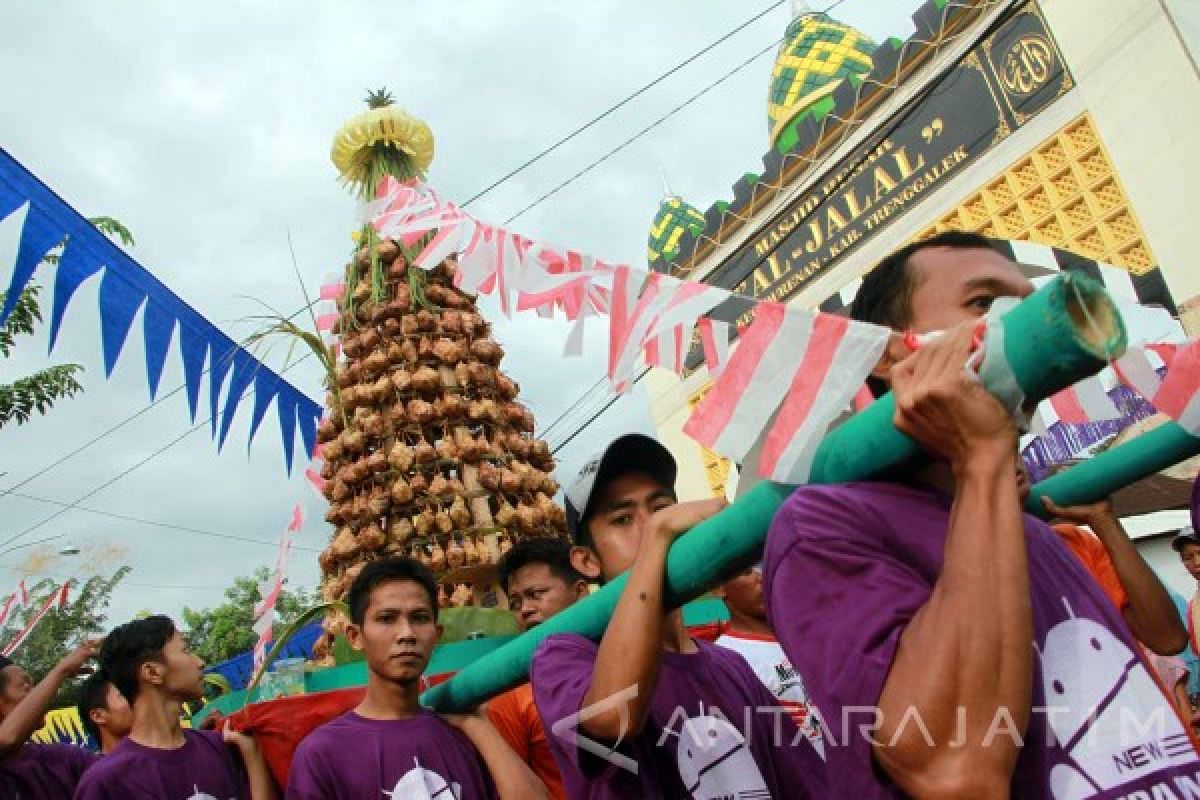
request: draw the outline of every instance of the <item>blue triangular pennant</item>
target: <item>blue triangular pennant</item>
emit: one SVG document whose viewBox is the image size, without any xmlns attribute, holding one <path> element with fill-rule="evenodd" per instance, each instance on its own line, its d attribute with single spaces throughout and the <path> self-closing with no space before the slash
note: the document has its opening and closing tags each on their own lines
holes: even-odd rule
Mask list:
<svg viewBox="0 0 1200 800">
<path fill-rule="evenodd" d="M 217 427 L 219 398 L 226 378 L 232 366 L 233 355 L 237 352 L 237 346 L 222 338 L 213 340 L 210 346 L 209 386 L 210 424 L 211 433 L 215 438 Z"/>
<path fill-rule="evenodd" d="M 88 249 L 80 246 L 74 246 L 69 239 L 57 266 L 50 323 L 48 352 L 53 350 L 65 311 L 71 299 L 78 288 L 103 267 Z"/>
<path fill-rule="evenodd" d="M 2 221 L 25 204 L 27 201 L 27 197 L 15 188 L 2 180 L 0 180 L 0 221 Z"/>
<path fill-rule="evenodd" d="M 292 469 L 294 449 L 294 438 L 296 418 L 296 397 L 292 392 L 282 391 L 277 394 L 276 403 L 278 414 L 287 471 L 289 475 Z"/>
<path fill-rule="evenodd" d="M 190 418 L 194 423 L 196 416 L 201 380 L 204 373 L 205 363 L 208 350 L 208 340 L 181 320 L 179 326 L 179 344 L 189 408 Z"/>
<path fill-rule="evenodd" d="M 147 303 L 143 315 L 143 328 L 148 386 L 152 400 L 156 397 L 166 357 L 176 322 L 176 318 L 151 298 Z"/>
<path fill-rule="evenodd" d="M 102 277 L 99 293 L 99 303 L 101 319 L 101 335 L 106 377 L 111 375 L 123 346 L 134 317 L 147 296 L 113 270 L 107 269 Z"/>
<path fill-rule="evenodd" d="M 309 401 L 307 397 L 302 397 L 297 408 L 298 422 L 306 458 L 310 460 L 315 447 L 317 427 L 322 408 Z"/>
<path fill-rule="evenodd" d="M 63 240 L 65 233 L 44 211 L 35 205 L 31 205 L 23 224 L 22 232 L 14 269 L 3 307 L 0 311 L 0 325 L 4 324 L 15 307 L 22 292 L 30 280 L 46 253 Z"/>
<path fill-rule="evenodd" d="M 223 410 L 217 449 L 221 450 L 226 439 L 241 399 L 254 377 L 255 372 L 263 366 L 246 351 L 240 348 L 234 352 L 233 369 Z"/>
<path fill-rule="evenodd" d="M 254 379 L 254 403 L 247 444 L 248 450 L 265 415 L 280 389 L 282 382 L 278 376 L 268 370 L 260 369 L 255 372 Z"/>
</svg>

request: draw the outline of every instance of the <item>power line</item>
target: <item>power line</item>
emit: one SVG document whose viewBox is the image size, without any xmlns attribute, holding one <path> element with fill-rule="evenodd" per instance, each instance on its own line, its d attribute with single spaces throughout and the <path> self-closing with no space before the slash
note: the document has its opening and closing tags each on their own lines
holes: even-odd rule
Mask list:
<svg viewBox="0 0 1200 800">
<path fill-rule="evenodd" d="M 460 206 L 465 207 L 529 167 L 650 89 L 662 82 L 781 5 L 784 0 L 779 0 L 696 52 L 655 79 L 644 85 L 588 122 L 571 132 L 472 196 Z M 0 498 L 13 493 L 114 433 L 153 408 L 186 388 L 186 384 L 181 384 L 166 394 L 162 395 L 140 410 L 102 432 L 15 484 L 0 491 Z M 316 303 L 309 303 L 289 315 L 288 319 L 292 319 L 311 308 Z M 201 376 L 209 373 L 210 365 L 202 371 Z M 839 0 L 832 8 L 846 0 Z M 517 215 L 524 214 L 528 207 Z M 679 107 L 670 113 L 678 112 Z"/>
<path fill-rule="evenodd" d="M 163 453 L 193 433 L 213 421 L 214 417 L 210 416 L 190 428 L 140 461 L 121 471 L 116 475 L 76 499 L 45 518 L 0 543 L 1 548 L 19 539 L 68 512 L 89 498 L 115 483 Z M 227 413 L 234 414 L 243 401 L 256 393 L 252 388 L 250 391 L 242 394 Z M 280 375 L 304 361 L 313 353 L 309 352 L 281 370 Z"/>
<path fill-rule="evenodd" d="M 481 190 L 462 203 L 460 207 L 466 207 L 551 153 L 570 140 L 589 129 L 647 91 L 665 80 L 783 4 L 784 0 L 779 0 L 704 47 L 653 80 L 641 87 L 584 124 L 572 131 Z"/>
<path fill-rule="evenodd" d="M 187 526 L 108 511 L 78 504 L 71 504 L 48 498 L 13 491 L 13 496 L 28 500 L 62 507 L 118 520 L 168 529 L 199 535 L 235 541 L 258 544 L 271 547 L 277 547 L 277 542 Z M 319 549 L 293 544 L 293 549 L 320 552 Z M 47 540 L 39 540 L 25 545 L 18 546 L 25 547 Z"/>
<path fill-rule="evenodd" d="M 784 40 L 780 38 L 742 62 L 720 78 L 669 111 L 647 126 L 545 193 L 513 215 L 502 224 L 506 226 L 588 173 L 673 116 L 721 84 L 765 54 L 778 46 Z"/>
</svg>

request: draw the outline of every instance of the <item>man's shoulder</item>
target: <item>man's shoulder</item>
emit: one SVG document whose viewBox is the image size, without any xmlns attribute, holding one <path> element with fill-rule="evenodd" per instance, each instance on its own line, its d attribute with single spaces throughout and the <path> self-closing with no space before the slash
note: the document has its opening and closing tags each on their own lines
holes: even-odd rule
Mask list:
<svg viewBox="0 0 1200 800">
<path fill-rule="evenodd" d="M 593 641 L 581 635 L 572 633 L 558 633 L 547 636 L 538 644 L 533 657 L 535 661 L 549 659 L 588 656 L 594 657 L 598 650 L 598 645 Z"/>
<path fill-rule="evenodd" d="M 316 727 L 301 740 L 296 751 L 297 756 L 302 752 L 308 755 L 315 754 L 325 748 L 345 748 L 346 736 L 350 735 L 363 726 L 358 723 L 358 719 L 352 711 L 348 711 Z"/>
</svg>

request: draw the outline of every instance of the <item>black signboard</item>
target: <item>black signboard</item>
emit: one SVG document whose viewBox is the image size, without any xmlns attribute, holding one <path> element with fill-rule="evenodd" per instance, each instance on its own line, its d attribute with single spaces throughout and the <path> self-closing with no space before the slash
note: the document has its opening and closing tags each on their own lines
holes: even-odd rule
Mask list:
<svg viewBox="0 0 1200 800">
<path fill-rule="evenodd" d="M 737 252 L 715 269 L 704 281 L 760 300 L 786 301 L 901 216 L 1073 86 L 1073 80 L 1035 3 L 1020 7 L 996 32 L 964 56 L 949 72 L 929 86 L 923 96 L 892 129 L 880 130 L 872 142 L 849 156 Z M 713 311 L 714 318 L 745 323 L 753 303 L 736 297 Z M 703 361 L 698 347 L 694 347 L 687 362 L 691 368 Z"/>
</svg>

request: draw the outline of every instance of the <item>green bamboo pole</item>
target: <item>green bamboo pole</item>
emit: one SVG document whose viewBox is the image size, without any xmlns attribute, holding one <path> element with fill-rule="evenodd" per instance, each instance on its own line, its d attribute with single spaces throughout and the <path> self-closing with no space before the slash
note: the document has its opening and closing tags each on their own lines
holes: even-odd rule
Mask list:
<svg viewBox="0 0 1200 800">
<path fill-rule="evenodd" d="M 769 524 L 775 513 L 794 487 L 764 481 L 721 513 L 701 523 L 677 539 L 668 553 L 665 604 L 671 608 L 677 608 L 758 560 Z M 628 578 L 628 573 L 624 573 L 588 597 L 465 668 L 448 681 L 428 690 L 422 697 L 423 703 L 443 712 L 459 712 L 472 708 L 492 696 L 525 682 L 534 650 L 546 636 L 570 631 L 596 640 L 602 636 Z"/>
<path fill-rule="evenodd" d="M 1045 518 L 1047 514 L 1041 502 L 1042 496 L 1047 496 L 1061 507 L 1098 502 L 1119 489 L 1176 464 L 1200 453 L 1200 438 L 1191 435 L 1175 422 L 1168 422 L 1118 446 L 1091 457 L 1033 486 L 1025 507 L 1028 512 Z"/>
<path fill-rule="evenodd" d="M 1102 369 L 1108 357 L 1115 357 L 1125 350 L 1125 331 L 1118 312 L 1100 284 L 1080 275 L 1064 274 L 1021 302 L 1004 316 L 1005 355 L 1026 397 L 1038 401 Z M 772 517 L 793 488 L 764 481 L 722 512 L 679 537 L 669 552 L 665 577 L 667 606 L 675 609 L 758 559 Z M 424 694 L 421 702 L 443 712 L 462 712 L 526 680 L 533 652 L 542 639 L 556 633 L 573 632 L 595 639 L 601 638 L 628 577 L 623 574 L 590 596 L 496 650 Z M 827 436 L 818 448 L 812 483 L 833 483 L 866 478 L 920 454 L 914 440 L 896 431 L 892 423 L 894 407 L 889 394 Z"/>
<path fill-rule="evenodd" d="M 1024 396 L 1037 402 L 1099 371 L 1110 359 L 1121 356 L 1126 346 L 1126 335 L 1120 316 L 1100 284 L 1082 275 L 1066 273 L 1035 292 L 1004 315 L 1004 353 Z M 875 475 L 919 455 L 920 449 L 915 441 L 892 426 L 895 409 L 894 399 L 890 392 L 828 434 L 816 450 L 809 482 L 821 484 L 844 483 Z"/>
</svg>

